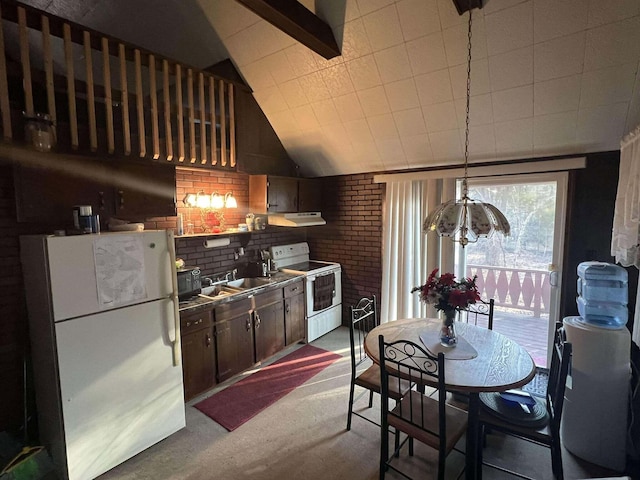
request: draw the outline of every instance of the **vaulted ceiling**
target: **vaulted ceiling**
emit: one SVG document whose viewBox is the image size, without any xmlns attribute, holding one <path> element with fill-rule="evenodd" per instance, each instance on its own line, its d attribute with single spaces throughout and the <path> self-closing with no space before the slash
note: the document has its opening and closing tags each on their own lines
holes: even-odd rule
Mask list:
<svg viewBox="0 0 640 480">
<path fill-rule="evenodd" d="M 459 16 L 451 0 L 304 0 L 300 2 L 330 26 L 342 54 L 327 61 L 233 0 L 27 0 L 27 4 L 202 69 L 229 57 L 253 90 L 256 99 L 287 150 L 306 176 L 317 176 L 461 164 L 464 146 L 467 30 L 468 14 Z M 484 0 L 484 8 L 473 10 L 472 69 L 469 149 L 471 162 L 617 150 L 622 136 L 640 124 L 640 0 Z"/>
</svg>

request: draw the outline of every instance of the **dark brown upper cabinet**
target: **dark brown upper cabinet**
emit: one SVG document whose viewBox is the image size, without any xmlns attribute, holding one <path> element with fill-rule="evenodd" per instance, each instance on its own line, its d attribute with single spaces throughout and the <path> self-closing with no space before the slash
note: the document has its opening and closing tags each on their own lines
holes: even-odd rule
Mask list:
<svg viewBox="0 0 640 480">
<path fill-rule="evenodd" d="M 319 180 L 290 177 L 284 177 L 269 175 L 251 175 L 249 181 L 250 209 L 255 213 L 283 213 L 317 211 L 321 211 L 321 190 L 319 184 Z"/>
</svg>

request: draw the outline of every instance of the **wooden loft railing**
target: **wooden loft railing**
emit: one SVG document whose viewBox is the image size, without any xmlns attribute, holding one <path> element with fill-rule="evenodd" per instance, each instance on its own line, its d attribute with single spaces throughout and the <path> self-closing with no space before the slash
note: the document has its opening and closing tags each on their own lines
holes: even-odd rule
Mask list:
<svg viewBox="0 0 640 480">
<path fill-rule="evenodd" d="M 54 123 L 58 151 L 145 157 L 182 165 L 236 170 L 236 135 L 234 97 L 234 83 L 163 57 L 25 5 L 8 0 L 0 0 L 0 90 L 0 117 L 2 121 L 2 136 L 5 141 L 20 142 L 24 140 L 24 119 L 37 113 L 48 114 Z"/>
</svg>

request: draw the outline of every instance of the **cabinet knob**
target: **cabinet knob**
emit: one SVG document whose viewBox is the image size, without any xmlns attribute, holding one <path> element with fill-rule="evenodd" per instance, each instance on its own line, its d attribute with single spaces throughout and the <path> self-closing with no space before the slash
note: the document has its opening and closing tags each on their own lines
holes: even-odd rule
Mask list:
<svg viewBox="0 0 640 480">
<path fill-rule="evenodd" d="M 207 347 L 211 346 L 211 337 L 208 333 L 206 336 L 206 345 Z"/>
<path fill-rule="evenodd" d="M 250 317 L 249 317 L 246 322 L 246 327 L 247 331 L 250 331 L 251 329 L 251 321 Z"/>
<path fill-rule="evenodd" d="M 256 328 L 259 328 L 261 321 L 260 317 L 256 312 L 255 315 L 255 319 L 256 325 L 255 323 Z"/>
<path fill-rule="evenodd" d="M 191 326 L 191 322 L 187 321 L 186 323 L 186 327 L 190 327 Z"/>
<path fill-rule="evenodd" d="M 120 208 L 124 208 L 124 192 L 121 190 L 119 190 L 118 193 L 119 198 L 119 202 Z"/>
<path fill-rule="evenodd" d="M 291 292 L 294 292 L 298 290 L 298 287 L 297 286 L 293 288 L 292 287 Z"/>
<path fill-rule="evenodd" d="M 285 312 L 286 310 L 286 313 L 290 313 L 290 306 L 288 303 L 286 306 Z"/>
</svg>

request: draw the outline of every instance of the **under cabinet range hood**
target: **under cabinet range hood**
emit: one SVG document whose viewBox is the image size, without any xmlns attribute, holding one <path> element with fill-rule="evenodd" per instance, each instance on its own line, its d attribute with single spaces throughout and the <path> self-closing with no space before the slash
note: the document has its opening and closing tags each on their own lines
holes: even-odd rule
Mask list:
<svg viewBox="0 0 640 480">
<path fill-rule="evenodd" d="M 302 212 L 298 213 L 273 213 L 268 215 L 268 224 L 271 225 L 293 227 L 303 227 L 310 226 L 325 225 L 326 221 L 322 217 L 320 212 Z"/>
</svg>

